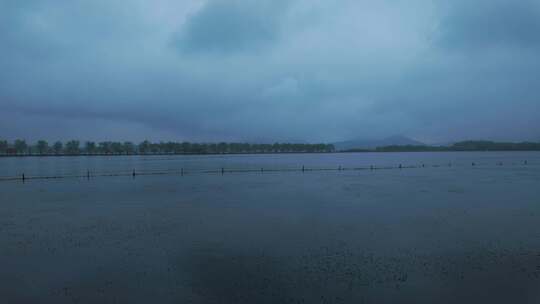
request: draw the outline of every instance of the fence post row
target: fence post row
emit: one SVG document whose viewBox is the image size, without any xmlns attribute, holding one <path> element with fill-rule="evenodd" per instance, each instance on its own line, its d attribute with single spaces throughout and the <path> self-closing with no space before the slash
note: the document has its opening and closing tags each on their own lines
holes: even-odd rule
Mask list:
<svg viewBox="0 0 540 304">
<path fill-rule="evenodd" d="M 120 173 L 103 173 L 101 174 L 97 173 L 91 174 L 90 170 L 87 170 L 86 175 L 78 175 L 74 176 L 70 175 L 44 176 L 27 177 L 25 173 L 21 173 L 20 177 L 4 178 L 0 178 L 0 181 L 5 180 L 20 180 L 25 181 L 29 179 L 43 179 L 60 178 L 77 177 L 90 179 L 91 177 L 118 176 L 123 176 L 130 175 L 134 178 L 138 175 L 145 175 L 144 171 L 138 174 L 134 168 L 130 174 Z M 343 171 L 347 169 L 341 165 L 331 168 L 324 168 L 306 169 L 305 165 L 302 165 L 300 169 L 303 174 L 306 171 Z M 403 166 L 403 164 L 399 164 L 398 166 L 382 167 L 378 169 L 394 169 L 417 168 L 425 168 L 426 166 L 423 162 L 421 165 L 409 166 Z M 186 173 L 183 167 L 178 171 L 167 171 L 151 173 L 148 175 L 159 174 L 179 174 L 183 177 Z M 266 169 L 266 171 L 284 172 L 289 171 L 297 171 L 297 169 L 286 168 L 278 169 Z M 232 169 L 227 172 L 257 172 L 257 169 Z M 364 167 L 352 168 L 355 170 L 374 170 L 379 168 L 371 164 L 369 167 Z M 511 165 L 528 165 L 528 160 L 524 160 L 523 162 L 511 163 Z M 494 166 L 504 166 L 504 162 L 498 161 Z M 475 162 L 471 162 L 471 166 L 475 168 L 479 164 Z M 444 167 L 443 165 L 437 165 L 435 164 L 431 166 L 435 168 Z M 226 170 L 222 166 L 220 171 L 223 176 Z M 449 167 L 453 167 L 454 163 L 450 162 L 446 164 Z M 198 173 L 206 173 L 215 172 L 217 171 L 202 171 Z M 261 167 L 259 172 L 263 173 L 265 172 L 265 168 Z"/>
</svg>

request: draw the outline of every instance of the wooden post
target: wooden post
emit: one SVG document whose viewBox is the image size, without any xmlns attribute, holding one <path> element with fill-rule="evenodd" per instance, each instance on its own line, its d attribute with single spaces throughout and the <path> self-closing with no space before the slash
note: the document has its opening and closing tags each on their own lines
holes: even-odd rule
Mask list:
<svg viewBox="0 0 540 304">
<path fill-rule="evenodd" d="M 224 168 L 222 166 L 221 170 L 222 176 L 224 173 Z"/>
<path fill-rule="evenodd" d="M 90 172 L 91 171 L 87 170 L 87 179 L 90 179 Z"/>
<path fill-rule="evenodd" d="M 524 162 L 524 165 L 527 165 L 528 164 L 526 159 Z"/>
<path fill-rule="evenodd" d="M 133 170 L 132 175 L 133 178 L 135 178 L 136 174 L 135 170 Z"/>
<path fill-rule="evenodd" d="M 399 164 L 399 169 L 402 169 L 402 164 Z"/>
<path fill-rule="evenodd" d="M 475 164 L 476 163 L 472 162 L 472 166 L 475 166 Z"/>
<path fill-rule="evenodd" d="M 265 172 L 264 171 L 263 167 L 262 169 L 261 167 L 261 173 Z"/>
<path fill-rule="evenodd" d="M 25 175 L 26 174 L 22 173 L 22 180 L 24 183 L 25 179 Z"/>
<path fill-rule="evenodd" d="M 374 170 L 374 166 L 372 164 L 370 167 L 370 170 Z"/>
<path fill-rule="evenodd" d="M 341 164 L 338 169 L 340 172 L 342 169 Z"/>
<path fill-rule="evenodd" d="M 306 171 L 305 170 L 304 164 L 302 167 L 302 172 Z"/>
</svg>

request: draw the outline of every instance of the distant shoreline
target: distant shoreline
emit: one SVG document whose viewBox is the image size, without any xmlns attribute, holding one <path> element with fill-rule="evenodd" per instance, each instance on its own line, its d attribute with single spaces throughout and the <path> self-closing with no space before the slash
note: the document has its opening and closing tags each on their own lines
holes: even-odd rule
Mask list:
<svg viewBox="0 0 540 304">
<path fill-rule="evenodd" d="M 34 145 L 29 145 L 23 140 L 17 140 L 10 146 L 7 141 L 0 141 L 0 157 L 55 157 L 94 156 L 150 156 L 191 155 L 231 155 L 284 154 L 317 154 L 340 153 L 381 153 L 404 152 L 446 152 L 531 151 L 540 151 L 540 142 L 521 142 L 517 143 L 507 142 L 496 142 L 481 140 L 471 140 L 458 142 L 448 146 L 410 145 L 389 145 L 385 146 L 344 149 L 336 149 L 334 144 L 294 144 L 286 143 L 264 144 L 234 143 L 210 143 L 168 142 L 152 143 L 148 141 L 144 141 L 137 145 L 130 142 L 101 142 L 97 144 L 93 142 L 86 142 L 82 149 L 79 141 L 73 140 L 66 143 L 56 142 L 52 147 L 45 141 L 39 141 Z"/>
<path fill-rule="evenodd" d="M 291 154 L 340 154 L 363 153 L 378 153 L 382 154 L 389 153 L 416 153 L 435 152 L 440 153 L 451 152 L 455 152 L 459 153 L 464 152 L 540 152 L 540 150 L 421 150 L 423 151 L 415 150 L 389 151 L 379 150 L 344 150 L 346 151 L 322 152 L 262 152 L 258 153 L 254 152 L 240 153 L 164 153 L 130 154 L 42 154 L 44 155 L 36 154 L 14 155 L 0 155 L 0 158 L 37 158 L 44 157 L 48 158 L 59 157 L 110 157 L 133 156 L 216 156 L 239 155 L 268 155 Z"/>
<path fill-rule="evenodd" d="M 349 153 L 342 151 L 337 151 L 333 152 L 243 152 L 213 153 L 142 153 L 120 154 L 87 154 L 83 153 L 77 154 L 33 154 L 11 155 L 0 155 L 0 159 L 2 157 L 88 157 L 111 156 L 176 156 L 194 156 L 207 155 L 211 156 L 224 155 L 263 155 L 286 154 L 328 154 L 345 153 Z"/>
</svg>

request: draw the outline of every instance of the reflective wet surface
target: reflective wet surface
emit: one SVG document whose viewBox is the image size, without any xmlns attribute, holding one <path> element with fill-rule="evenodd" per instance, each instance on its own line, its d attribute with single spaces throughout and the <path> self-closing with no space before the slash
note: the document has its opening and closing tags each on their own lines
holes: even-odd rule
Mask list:
<svg viewBox="0 0 540 304">
<path fill-rule="evenodd" d="M 177 157 L 103 158 L 47 158 L 41 163 L 37 159 L 0 159 L 1 176 L 16 175 L 18 170 L 40 173 L 86 170 L 86 162 L 94 164 L 94 170 L 121 170 L 137 166 L 144 169 L 239 167 L 296 167 L 300 164 L 316 167 L 430 163 L 455 165 L 401 170 L 238 173 L 177 176 L 109 177 L 105 178 L 0 182 L 0 294 L 6 303 L 394 303 L 540 303 L 540 153 L 501 153 L 418 153 Z"/>
</svg>

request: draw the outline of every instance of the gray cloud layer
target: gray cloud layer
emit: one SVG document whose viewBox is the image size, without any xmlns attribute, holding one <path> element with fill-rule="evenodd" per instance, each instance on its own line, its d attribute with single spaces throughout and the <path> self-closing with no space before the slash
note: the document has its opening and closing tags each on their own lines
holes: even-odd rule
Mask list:
<svg viewBox="0 0 540 304">
<path fill-rule="evenodd" d="M 484 138 L 518 140 L 540 140 L 540 59 L 540 1 L 482 0 L 477 1 L 457 0 L 442 5 L 428 0 L 341 1 L 337 3 L 321 0 L 260 1 L 240 0 L 177 1 L 171 0 L 142 1 L 98 0 L 94 1 L 4 0 L 0 4 L 0 137 L 101 139 L 244 140 L 292 140 L 329 141 L 355 137 L 377 137 L 403 133 L 419 139 L 436 142 L 466 138 Z"/>
<path fill-rule="evenodd" d="M 287 8 L 288 3 L 282 0 L 274 1 L 263 0 L 259 1 L 219 0 L 209 2 L 199 11 L 189 18 L 185 24 L 181 27 L 175 41 L 175 46 L 185 53 L 205 55 L 211 53 L 253 52 L 269 46 L 276 41 L 280 31 L 280 18 Z"/>
</svg>

